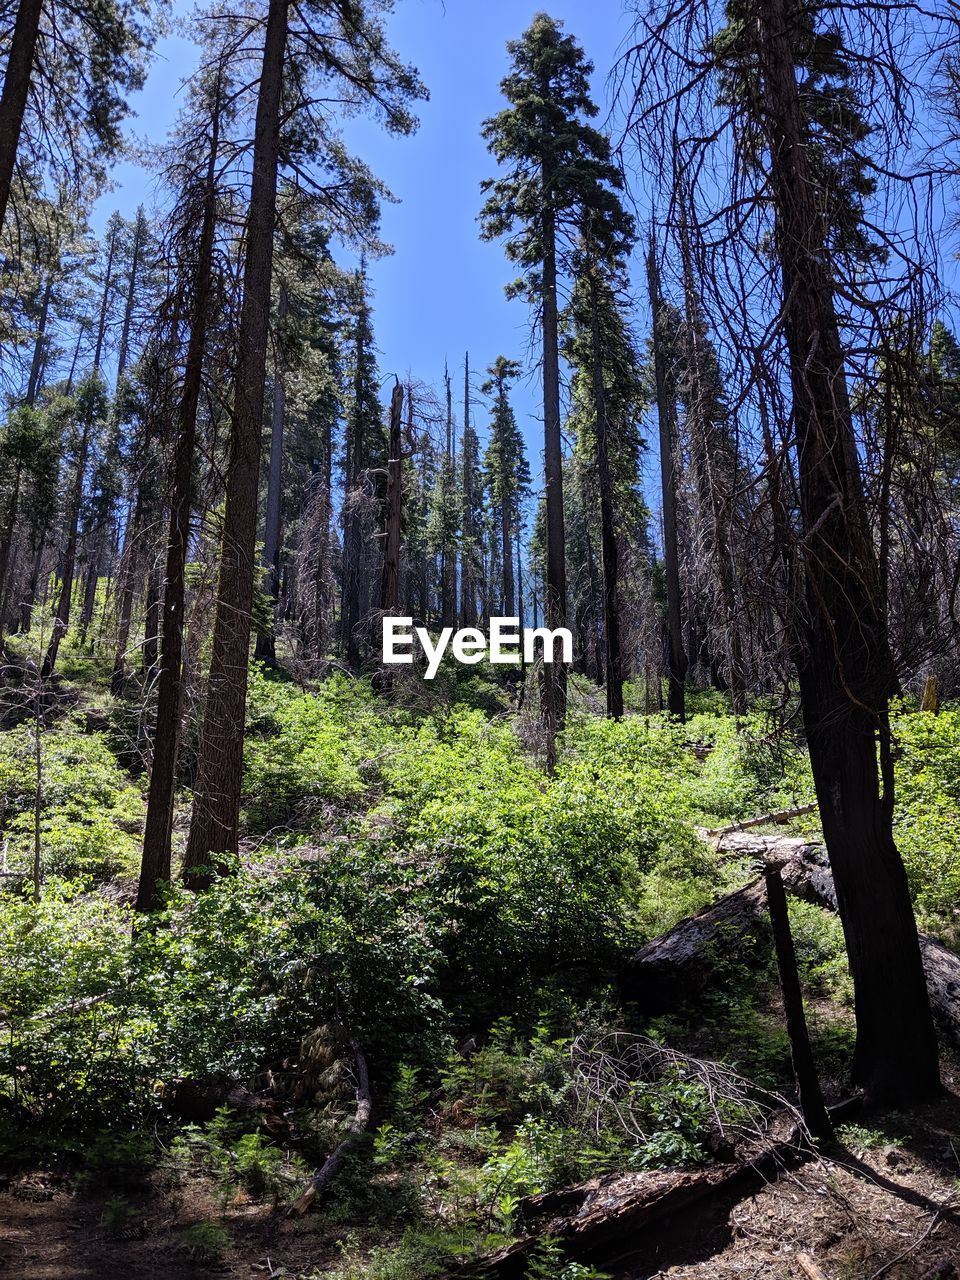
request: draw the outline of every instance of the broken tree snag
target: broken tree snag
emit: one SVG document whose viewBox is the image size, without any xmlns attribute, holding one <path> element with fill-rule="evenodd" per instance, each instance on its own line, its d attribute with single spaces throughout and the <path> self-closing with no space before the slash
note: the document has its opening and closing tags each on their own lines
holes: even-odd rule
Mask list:
<svg viewBox="0 0 960 1280">
<path fill-rule="evenodd" d="M 319 1193 L 326 1188 L 339 1172 L 348 1151 L 356 1144 L 369 1128 L 372 1117 L 372 1102 L 366 1058 L 358 1042 L 351 1039 L 350 1046 L 355 1061 L 357 1089 L 357 1108 L 346 1135 L 318 1172 L 311 1180 L 304 1192 L 289 1208 L 288 1215 L 299 1216 L 307 1211 Z"/>
<path fill-rule="evenodd" d="M 769 866 L 765 873 L 765 884 L 779 974 L 786 1024 L 791 1046 L 791 1055 L 803 1117 L 812 1135 L 826 1140 L 832 1138 L 833 1130 L 823 1099 L 807 1027 L 783 881 L 779 867 Z"/>
<path fill-rule="evenodd" d="M 921 705 L 921 711 L 927 712 L 938 713 L 938 683 L 936 674 L 931 674 L 926 678 L 923 691 Z"/>
</svg>

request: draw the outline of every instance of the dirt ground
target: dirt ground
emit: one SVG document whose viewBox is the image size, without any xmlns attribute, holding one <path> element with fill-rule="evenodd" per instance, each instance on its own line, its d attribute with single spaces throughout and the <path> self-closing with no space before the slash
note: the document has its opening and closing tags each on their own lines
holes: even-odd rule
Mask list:
<svg viewBox="0 0 960 1280">
<path fill-rule="evenodd" d="M 848 1131 L 846 1148 L 831 1159 L 813 1160 L 756 1190 L 708 1202 L 638 1238 L 632 1256 L 604 1266 L 619 1280 L 816 1280 L 938 1280 L 960 1280 L 960 1096 L 952 1091 L 942 1101 L 906 1116 L 884 1117 L 882 1138 L 875 1132 Z M 233 1243 L 223 1260 L 211 1266 L 190 1255 L 182 1234 L 191 1223 L 219 1217 L 200 1189 L 170 1195 L 145 1187 L 126 1193 L 134 1212 L 125 1240 L 104 1226 L 105 1197 L 77 1192 L 66 1178 L 47 1173 L 19 1173 L 0 1188 L 0 1277 L 7 1280 L 198 1280 L 204 1276 L 284 1280 L 335 1265 L 335 1239 L 318 1231 L 311 1218 L 293 1222 L 252 1205 L 234 1204 L 224 1218 Z"/>
</svg>

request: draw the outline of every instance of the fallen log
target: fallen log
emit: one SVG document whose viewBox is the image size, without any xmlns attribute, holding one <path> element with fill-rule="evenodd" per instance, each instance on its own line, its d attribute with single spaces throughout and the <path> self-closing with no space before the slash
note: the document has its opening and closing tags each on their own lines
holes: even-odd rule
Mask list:
<svg viewBox="0 0 960 1280">
<path fill-rule="evenodd" d="M 773 812 L 715 829 L 707 829 L 704 833 L 707 837 L 715 838 L 750 829 L 763 825 L 778 825 L 817 810 L 818 806 L 816 801 L 799 806 Z"/>
<path fill-rule="evenodd" d="M 755 942 L 766 946 L 769 936 L 763 880 L 757 880 L 713 903 L 640 949 L 620 972 L 619 981 L 623 996 L 651 1015 L 664 1013 L 701 995 L 724 960 Z M 735 843 L 736 851 L 783 861 L 781 868 L 784 887 L 789 894 L 834 912 L 838 908 L 831 870 L 818 846 L 802 840 L 772 837 L 744 839 Z M 960 955 L 928 935 L 918 935 L 932 1009 L 944 1034 L 955 1044 L 960 1046 Z"/>
<path fill-rule="evenodd" d="M 766 891 L 763 880 L 757 880 L 709 905 L 644 946 L 630 960 L 618 976 L 622 994 L 646 1013 L 653 1015 L 667 1012 L 702 995 L 720 965 L 734 952 L 756 942 L 769 943 Z M 813 865 L 804 854 L 815 847 L 801 842 L 794 842 L 793 854 L 780 869 L 786 891 L 795 894 L 805 887 Z"/>
<path fill-rule="evenodd" d="M 705 1199 L 759 1183 L 807 1160 L 814 1152 L 799 1130 L 794 1127 L 784 1141 L 768 1143 L 747 1160 L 700 1169 L 671 1169 L 609 1175 L 592 1179 L 576 1187 L 525 1198 L 518 1207 L 518 1216 L 527 1233 L 515 1242 L 483 1258 L 458 1267 L 449 1275 L 466 1280 L 523 1280 L 528 1274 L 528 1264 L 539 1240 L 547 1236 L 559 1244 L 566 1260 L 612 1264 L 637 1254 L 644 1246 L 643 1231 L 686 1211 Z"/>
</svg>

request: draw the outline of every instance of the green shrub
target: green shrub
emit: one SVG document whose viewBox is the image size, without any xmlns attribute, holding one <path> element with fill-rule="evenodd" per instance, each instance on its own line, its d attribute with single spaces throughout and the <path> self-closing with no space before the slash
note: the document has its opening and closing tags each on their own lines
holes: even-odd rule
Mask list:
<svg viewBox="0 0 960 1280">
<path fill-rule="evenodd" d="M 41 732 L 40 828 L 42 874 L 68 876 L 85 875 L 100 879 L 136 866 L 143 813 L 142 795 L 119 767 L 103 733 L 85 734 L 69 721 L 61 728 Z M 37 789 L 36 744 L 33 727 L 24 725 L 0 734 L 0 793 L 4 806 L 9 859 L 14 868 L 32 869 L 35 825 L 34 809 Z"/>
<path fill-rule="evenodd" d="M 897 758 L 896 779 L 895 833 L 920 916 L 930 925 L 942 927 L 955 923 L 955 910 L 960 897 L 960 844 L 956 834 L 960 827 L 960 708 L 946 706 L 938 714 L 910 711 L 902 705 L 891 720 Z"/>
</svg>

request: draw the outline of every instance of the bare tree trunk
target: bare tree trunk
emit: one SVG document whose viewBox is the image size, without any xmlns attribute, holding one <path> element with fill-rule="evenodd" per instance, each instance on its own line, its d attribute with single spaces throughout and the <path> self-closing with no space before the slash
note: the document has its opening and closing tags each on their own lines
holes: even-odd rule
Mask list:
<svg viewBox="0 0 960 1280">
<path fill-rule="evenodd" d="M 361 267 L 360 286 L 363 293 L 359 301 L 355 347 L 354 410 L 346 425 L 345 456 L 345 512 L 343 547 L 341 619 L 342 642 L 347 664 L 353 670 L 360 664 L 359 638 L 358 633 L 361 610 L 362 518 L 359 489 L 363 468 L 362 414 L 367 327 L 364 311 L 366 304 L 364 277 Z"/>
<path fill-rule="evenodd" d="M 470 390 L 469 353 L 464 354 L 464 410 L 461 458 L 463 506 L 462 525 L 462 544 L 460 578 L 460 608 L 461 626 L 473 626 L 476 616 L 476 591 L 474 565 L 476 534 L 473 521 L 475 500 L 473 466 L 469 445 L 470 421 Z"/>
<path fill-rule="evenodd" d="M 275 639 L 280 597 L 281 577 L 280 564 L 283 451 L 286 410 L 286 392 L 284 374 L 278 341 L 274 375 L 270 449 L 264 533 L 264 562 L 266 570 L 265 588 L 272 602 L 271 623 L 270 632 L 256 635 L 255 657 L 271 666 L 276 666 Z M 285 287 L 280 287 L 277 313 L 278 335 L 288 311 L 288 297 Z"/>
<path fill-rule="evenodd" d="M 399 603 L 399 582 L 402 500 L 402 421 L 403 387 L 397 380 L 393 388 L 390 407 L 390 425 L 387 487 L 385 509 L 385 533 L 380 595 L 380 609 L 385 614 L 396 613 Z"/>
<path fill-rule="evenodd" d="M 19 0 L 0 97 L 0 230 L 3 226 L 11 188 L 39 34 L 42 0 Z"/>
<path fill-rule="evenodd" d="M 171 504 L 168 532 L 157 682 L 157 707 L 142 856 L 136 908 L 144 912 L 156 908 L 159 883 L 171 879 L 171 837 L 181 731 L 186 587 L 185 570 L 189 540 L 196 430 L 209 316 L 216 217 L 216 162 L 219 144 L 220 96 L 218 91 L 214 105 L 203 212 L 193 284 L 192 313 L 174 447 Z"/>
<path fill-rule="evenodd" d="M 783 0 L 759 0 L 755 8 L 765 121 L 770 146 L 776 251 L 782 271 L 783 323 L 790 362 L 799 475 L 806 613 L 799 668 L 801 702 L 825 840 L 833 872 L 855 991 L 857 1038 L 854 1071 L 871 1104 L 906 1105 L 930 1098 L 939 1091 L 937 1045 L 906 876 L 892 833 L 894 798 L 888 707 L 896 679 L 881 610 L 879 572 L 867 520 L 834 299 L 834 285 L 825 256 L 823 222 L 808 165 L 807 132 L 798 92 L 789 17 Z"/>
<path fill-rule="evenodd" d="M 212 854 L 237 852 L 243 753 L 244 725 L 256 549 L 257 503 L 276 208 L 280 108 L 289 0 L 269 0 L 255 127 L 253 169 L 244 266 L 244 288 L 238 336 L 231 457 L 228 471 L 218 599 L 192 821 L 185 861 L 187 880 L 192 887 L 201 887 L 208 877 L 196 869 L 209 866 Z"/>
<path fill-rule="evenodd" d="M 603 367 L 603 348 L 597 292 L 596 264 L 589 272 L 591 300 L 592 351 L 593 363 L 592 375 L 597 457 L 597 474 L 600 500 L 606 699 L 608 717 L 619 719 L 624 713 L 623 681 L 618 584 L 619 566 L 613 507 L 613 483 L 609 461 L 609 429 Z"/>
<path fill-rule="evenodd" d="M 686 220 L 681 218 L 680 235 L 685 301 L 685 330 L 690 386 L 688 409 L 689 427 L 689 444 L 693 457 L 702 509 L 707 519 L 710 554 L 714 564 L 723 612 L 725 678 L 734 715 L 739 716 L 746 712 L 746 685 L 731 541 L 732 506 L 737 479 L 736 455 L 732 459 L 726 494 L 718 477 L 722 464 L 715 451 L 717 424 L 710 421 L 709 406 L 705 405 L 707 379 L 702 348 L 703 340 Z"/>
<path fill-rule="evenodd" d="M 145 604 L 144 640 L 142 651 L 142 666 L 144 681 L 150 681 L 158 665 L 161 618 L 161 584 L 158 567 L 153 566 L 147 576 Z"/>
<path fill-rule="evenodd" d="M 542 299 L 544 435 L 545 439 L 544 467 L 546 522 L 546 573 L 544 606 L 547 626 L 552 629 L 565 626 L 567 614 L 559 364 L 555 213 L 547 206 L 543 216 L 544 258 L 542 276 Z M 566 702 L 566 672 L 562 664 L 545 663 L 543 685 L 544 716 L 547 734 L 547 768 L 552 770 L 556 762 L 556 734 L 564 723 Z M 546 186 L 548 176 L 545 171 L 544 180 Z"/>
<path fill-rule="evenodd" d="M 68 511 L 67 538 L 65 546 L 60 592 L 50 640 L 41 669 L 41 680 L 48 680 L 55 668 L 60 645 L 69 625 L 77 551 L 79 525 L 92 420 L 90 414 L 85 413 L 75 466 L 75 474 Z"/>
<path fill-rule="evenodd" d="M 675 405 L 670 391 L 664 344 L 663 307 L 654 245 L 651 241 L 648 257 L 648 282 L 653 320 L 653 343 L 658 419 L 664 546 L 663 550 L 667 604 L 668 667 L 668 711 L 682 721 L 685 717 L 685 681 L 687 662 L 683 641 L 676 504 L 676 486 L 674 444 L 676 435 L 675 424 Z"/>
<path fill-rule="evenodd" d="M 31 407 L 35 402 L 40 388 L 45 356 L 45 340 L 54 280 L 54 271 L 51 266 L 46 280 L 34 348 L 25 401 Z"/>
</svg>

